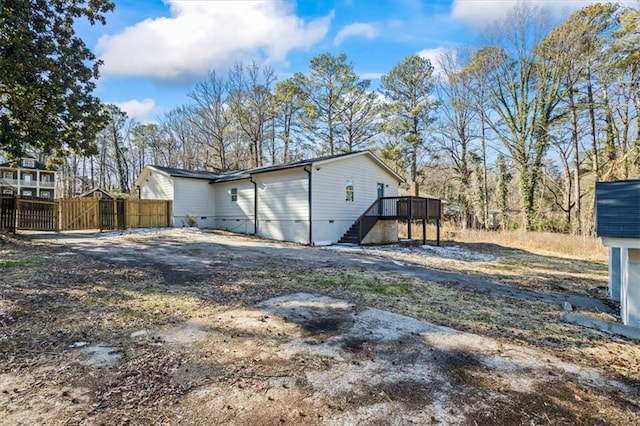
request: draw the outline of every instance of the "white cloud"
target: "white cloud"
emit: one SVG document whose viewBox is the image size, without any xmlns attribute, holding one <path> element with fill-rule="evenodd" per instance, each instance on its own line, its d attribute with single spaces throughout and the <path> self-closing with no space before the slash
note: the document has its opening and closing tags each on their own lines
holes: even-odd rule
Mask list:
<svg viewBox="0 0 640 426">
<path fill-rule="evenodd" d="M 137 120 L 141 122 L 149 122 L 149 115 L 156 110 L 156 104 L 154 100 L 149 98 L 146 98 L 141 101 L 136 99 L 134 99 L 122 102 L 112 102 L 122 110 L 127 113 L 128 117 Z"/>
<path fill-rule="evenodd" d="M 522 0 L 454 0 L 452 6 L 451 17 L 457 20 L 464 22 L 477 29 L 482 29 L 491 23 L 504 18 L 508 14 L 506 13 Z M 590 4 L 599 2 L 595 0 L 527 0 L 530 5 L 545 7 L 549 9 L 553 16 L 557 17 L 561 17 Z M 632 0 L 624 1 L 619 1 L 620 4 L 631 5 L 636 1 Z"/>
<path fill-rule="evenodd" d="M 224 67 L 249 58 L 259 58 L 273 62 L 283 61 L 290 50 L 307 49 L 326 37 L 333 15 L 306 22 L 295 15 L 286 2 L 270 0 L 256 1 L 191 1 L 167 0 L 172 16 L 141 21 L 117 34 L 101 37 L 95 49 L 105 65 L 100 69 L 104 75 L 149 77 L 161 80 L 169 80 L 202 75 L 211 69 Z"/>
<path fill-rule="evenodd" d="M 433 75 L 438 76 L 442 75 L 443 71 L 440 62 L 440 57 L 451 50 L 443 47 L 438 48 L 428 49 L 424 49 L 418 52 L 417 51 L 417 55 L 425 59 L 429 59 L 434 69 Z"/>
<path fill-rule="evenodd" d="M 334 39 L 334 45 L 339 46 L 342 42 L 348 38 L 355 37 L 363 37 L 368 39 L 372 39 L 378 36 L 379 32 L 378 28 L 372 24 L 360 23 L 353 23 L 342 28 L 338 33 Z"/>
</svg>

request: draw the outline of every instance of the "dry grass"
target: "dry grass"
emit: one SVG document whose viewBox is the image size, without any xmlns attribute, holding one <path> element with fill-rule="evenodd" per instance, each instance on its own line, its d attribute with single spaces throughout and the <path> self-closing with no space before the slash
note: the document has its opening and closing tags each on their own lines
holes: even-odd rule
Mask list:
<svg viewBox="0 0 640 426">
<path fill-rule="evenodd" d="M 599 239 L 594 237 L 552 233 L 514 231 L 455 230 L 449 227 L 444 227 L 443 232 L 444 238 L 451 241 L 470 243 L 489 243 L 531 252 L 536 254 L 551 255 L 559 257 L 584 260 L 593 262 L 606 263 L 608 259 L 608 252 Z"/>
<path fill-rule="evenodd" d="M 441 242 L 479 243 L 494 244 L 510 248 L 528 251 L 536 254 L 557 256 L 564 258 L 578 259 L 587 261 L 604 263 L 608 262 L 608 251 L 602 244 L 601 239 L 594 237 L 554 233 L 517 231 L 492 231 L 469 229 L 458 229 L 449 223 L 445 222 L 441 226 Z M 412 239 L 417 240 L 422 238 L 423 229 L 421 224 L 413 223 L 412 228 Z M 431 242 L 436 241 L 436 226 L 428 223 L 426 231 L 427 240 Z M 407 238 L 408 234 L 407 225 L 402 223 L 397 226 L 399 238 Z"/>
</svg>

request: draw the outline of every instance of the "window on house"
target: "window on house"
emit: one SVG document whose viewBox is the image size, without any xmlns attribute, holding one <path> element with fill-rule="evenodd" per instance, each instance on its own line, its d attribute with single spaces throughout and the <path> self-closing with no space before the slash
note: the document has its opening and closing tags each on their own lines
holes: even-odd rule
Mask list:
<svg viewBox="0 0 640 426">
<path fill-rule="evenodd" d="M 349 179 L 347 180 L 346 181 L 346 198 L 345 198 L 347 202 L 353 202 L 354 200 L 354 181 L 350 179 Z"/>
<path fill-rule="evenodd" d="M 22 162 L 22 166 L 24 167 L 28 167 L 32 168 L 35 167 L 35 160 L 33 159 L 23 159 Z"/>
<path fill-rule="evenodd" d="M 42 175 L 42 182 L 50 182 L 50 175 L 46 174 Z"/>
<path fill-rule="evenodd" d="M 22 194 L 23 196 L 27 196 L 29 197 L 33 196 L 33 194 L 32 190 L 23 190 Z"/>
<path fill-rule="evenodd" d="M 13 172 L 9 171 L 4 171 L 3 174 L 3 178 L 6 179 L 13 179 Z"/>
<path fill-rule="evenodd" d="M 32 179 L 32 175 L 30 174 L 23 174 L 23 181 L 26 183 L 30 183 Z"/>
<path fill-rule="evenodd" d="M 50 191 L 41 191 L 40 193 L 40 197 L 43 198 L 52 198 L 51 193 Z"/>
<path fill-rule="evenodd" d="M 13 191 L 9 189 L 4 189 L 3 192 L 3 194 L 8 195 L 13 195 Z"/>
<path fill-rule="evenodd" d="M 236 202 L 238 197 L 237 196 L 237 188 L 231 188 L 230 195 L 231 193 L 231 200 L 232 202 Z"/>
</svg>

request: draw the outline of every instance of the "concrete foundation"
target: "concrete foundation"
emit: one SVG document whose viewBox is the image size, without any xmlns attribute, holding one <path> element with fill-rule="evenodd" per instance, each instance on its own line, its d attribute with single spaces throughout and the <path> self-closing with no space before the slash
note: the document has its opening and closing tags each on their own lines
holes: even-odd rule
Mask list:
<svg viewBox="0 0 640 426">
<path fill-rule="evenodd" d="M 398 230 L 397 221 L 393 220 L 380 220 L 375 224 L 373 228 L 365 237 L 361 242 L 362 245 L 373 244 L 394 243 L 398 241 Z"/>
</svg>

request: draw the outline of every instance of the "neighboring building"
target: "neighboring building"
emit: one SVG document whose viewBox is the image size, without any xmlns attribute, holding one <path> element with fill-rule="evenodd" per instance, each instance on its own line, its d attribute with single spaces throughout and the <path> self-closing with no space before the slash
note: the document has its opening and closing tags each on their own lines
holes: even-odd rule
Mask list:
<svg viewBox="0 0 640 426">
<path fill-rule="evenodd" d="M 10 162 L 0 164 L 0 194 L 5 195 L 17 195 L 52 199 L 56 199 L 56 188 L 57 170 L 48 170 L 44 164 L 32 158 L 24 158 L 18 161 L 17 167 L 13 168 Z"/>
<path fill-rule="evenodd" d="M 596 235 L 601 238 L 604 245 L 609 248 L 609 294 L 611 298 L 620 302 L 622 320 L 624 324 L 640 327 L 640 180 L 626 180 L 628 181 L 596 182 Z"/>
<path fill-rule="evenodd" d="M 74 198 L 94 198 L 106 200 L 113 200 L 114 198 L 110 193 L 103 189 L 96 187 L 75 196 Z"/>
<path fill-rule="evenodd" d="M 317 243 L 334 243 L 340 240 L 356 221 L 380 197 L 398 197 L 398 188 L 403 179 L 370 152 L 364 151 L 299 161 L 282 165 L 264 167 L 221 174 L 209 172 L 196 172 L 153 166 L 146 167 L 135 183 L 140 198 L 173 200 L 173 226 L 186 226 L 186 216 L 194 216 L 199 227 L 222 229 L 261 236 L 266 238 L 310 244 Z M 392 235 L 388 228 L 395 226 L 395 219 L 392 225 L 378 226 L 377 234 Z M 397 239 L 397 228 L 394 237 Z"/>
</svg>

